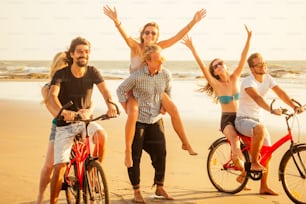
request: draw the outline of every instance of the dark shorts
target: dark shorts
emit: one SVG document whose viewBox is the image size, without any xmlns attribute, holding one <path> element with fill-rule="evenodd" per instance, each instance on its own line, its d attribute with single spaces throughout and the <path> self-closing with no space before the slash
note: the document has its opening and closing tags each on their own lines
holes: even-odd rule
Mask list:
<svg viewBox="0 0 306 204">
<path fill-rule="evenodd" d="M 232 125 L 234 128 L 235 126 L 236 112 L 223 112 L 221 118 L 221 123 L 220 125 L 222 133 L 223 133 L 224 130 L 227 125 Z"/>
</svg>

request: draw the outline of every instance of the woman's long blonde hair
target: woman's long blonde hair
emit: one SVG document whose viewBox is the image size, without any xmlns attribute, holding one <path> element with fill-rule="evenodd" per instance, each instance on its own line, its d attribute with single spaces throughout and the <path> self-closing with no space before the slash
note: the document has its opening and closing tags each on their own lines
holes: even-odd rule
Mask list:
<svg viewBox="0 0 306 204">
<path fill-rule="evenodd" d="M 57 71 L 67 66 L 68 65 L 67 62 L 67 57 L 66 52 L 58 52 L 54 57 L 51 65 L 50 70 L 49 78 L 52 79 L 56 71 Z"/>
<path fill-rule="evenodd" d="M 54 57 L 52 63 L 50 67 L 50 70 L 49 77 L 51 81 L 53 77 L 56 72 L 57 71 L 67 66 L 68 65 L 67 60 L 67 52 L 58 52 Z M 48 100 L 48 95 L 44 95 L 42 92 L 43 99 L 42 103 L 47 104 Z"/>
</svg>

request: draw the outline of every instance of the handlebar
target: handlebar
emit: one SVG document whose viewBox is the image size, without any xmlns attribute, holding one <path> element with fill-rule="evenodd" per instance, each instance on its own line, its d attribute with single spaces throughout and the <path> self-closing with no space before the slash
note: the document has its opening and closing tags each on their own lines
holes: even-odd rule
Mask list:
<svg viewBox="0 0 306 204">
<path fill-rule="evenodd" d="M 292 113 L 288 113 L 288 109 L 284 108 L 281 108 L 280 106 L 281 111 L 282 109 L 282 114 L 288 116 L 289 116 L 289 118 L 295 114 L 296 114 L 296 112 Z M 305 105 L 301 105 L 301 103 L 300 103 L 294 99 L 291 99 L 291 101 L 297 105 L 299 107 L 304 107 L 302 108 L 306 109 L 306 103 Z M 275 103 L 276 99 L 273 99 L 270 105 L 270 112 L 273 113 L 273 104 Z"/>
<path fill-rule="evenodd" d="M 101 120 L 105 120 L 117 117 L 118 116 L 115 116 L 111 117 L 106 114 L 103 114 L 97 117 L 88 119 L 82 119 L 80 115 L 78 114 L 77 114 L 74 119 L 73 121 L 68 121 L 71 122 L 83 122 L 88 123 L 94 121 Z M 70 101 L 69 102 L 64 105 L 63 105 L 58 114 L 56 118 L 61 119 L 62 119 L 63 115 L 62 117 L 61 114 L 63 110 L 68 108 L 74 104 L 72 103 L 74 102 Z M 118 105 L 114 102 L 112 100 L 108 99 L 107 102 L 115 106 L 117 115 L 120 115 L 120 111 Z"/>
</svg>

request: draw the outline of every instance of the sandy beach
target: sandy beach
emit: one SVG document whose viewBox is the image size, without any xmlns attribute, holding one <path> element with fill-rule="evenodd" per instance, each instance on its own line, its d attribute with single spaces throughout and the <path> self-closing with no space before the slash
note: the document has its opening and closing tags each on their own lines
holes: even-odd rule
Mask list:
<svg viewBox="0 0 306 204">
<path fill-rule="evenodd" d="M 233 203 L 237 204 L 248 203 L 287 204 L 292 202 L 287 198 L 278 179 L 278 167 L 281 157 L 288 146 L 286 145 L 275 153 L 272 160 L 269 183 L 271 187 L 281 195 L 277 196 L 264 196 L 258 194 L 259 182 L 249 181 L 248 185 L 253 190 L 241 192 L 235 195 L 220 193 L 213 187 L 208 178 L 206 168 L 206 161 L 209 145 L 221 135 L 218 131 L 219 125 L 219 115 L 211 117 L 207 114 L 203 116 L 201 112 L 195 117 L 191 117 L 187 110 L 183 109 L 182 116 L 188 136 L 193 147 L 200 155 L 194 156 L 189 156 L 186 151 L 181 150 L 181 144 L 171 125 L 170 119 L 166 114 L 165 119 L 167 147 L 167 165 L 165 187 L 176 200 L 172 201 L 156 200 L 151 197 L 155 190 L 152 186 L 153 171 L 148 156 L 144 153 L 141 165 L 141 187 L 147 203 L 183 203 L 187 204 L 202 203 L 218 204 L 223 203 Z M 51 121 L 51 116 L 40 102 L 39 95 L 39 86 L 31 81 L 28 86 L 16 83 L 11 84 L 6 81 L 0 81 L 0 110 L 1 114 L 0 119 L 1 128 L 0 159 L 0 193 L 1 203 L 10 203 L 29 204 L 35 202 L 38 190 L 39 174 L 45 158 Z M 101 123 L 108 132 L 107 153 L 103 166 L 107 175 L 112 204 L 132 203 L 133 194 L 123 162 L 124 156 L 124 125 L 126 116 L 123 112 L 118 118 L 106 121 Z M 45 203 L 49 203 L 49 187 L 45 195 Z M 115 91 L 117 82 L 110 83 L 110 89 Z M 62 191 L 59 203 L 65 203 L 64 193 Z M 24 100 L 32 94 L 36 100 Z M 98 107 L 96 114 L 102 113 L 103 107 Z M 200 104 L 203 99 L 199 100 L 194 104 Z M 271 134 L 276 132 L 270 129 Z"/>
</svg>

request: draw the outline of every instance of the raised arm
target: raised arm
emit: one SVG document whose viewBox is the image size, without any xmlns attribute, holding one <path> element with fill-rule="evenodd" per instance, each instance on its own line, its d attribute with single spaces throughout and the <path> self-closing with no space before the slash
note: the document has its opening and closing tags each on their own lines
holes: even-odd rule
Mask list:
<svg viewBox="0 0 306 204">
<path fill-rule="evenodd" d="M 206 79 L 211 86 L 214 84 L 216 79 L 210 74 L 209 70 L 204 64 L 200 58 L 192 42 L 192 38 L 187 35 L 183 38 L 183 39 L 181 43 L 187 46 L 191 51 L 194 57 Z"/>
<path fill-rule="evenodd" d="M 247 39 L 243 50 L 241 54 L 241 57 L 239 63 L 237 67 L 234 71 L 232 75 L 234 77 L 239 78 L 242 72 L 245 65 L 245 64 L 247 57 L 250 45 L 250 40 L 252 36 L 252 31 L 248 29 L 248 28 L 245 24 L 245 28 L 247 32 Z"/>
<path fill-rule="evenodd" d="M 139 43 L 135 40 L 125 32 L 125 31 L 120 20 L 118 18 L 117 12 L 115 7 L 114 6 L 113 10 L 107 5 L 103 7 L 104 14 L 110 18 L 114 23 L 119 32 L 127 44 L 131 49 L 137 46 L 138 44 Z"/>
<path fill-rule="evenodd" d="M 160 47 L 164 49 L 169 47 L 171 46 L 182 39 L 192 28 L 193 26 L 206 16 L 206 9 L 202 9 L 198 11 L 197 11 L 194 16 L 192 20 L 184 27 L 175 35 L 172 37 L 166 40 L 161 41 L 157 43 Z"/>
</svg>

